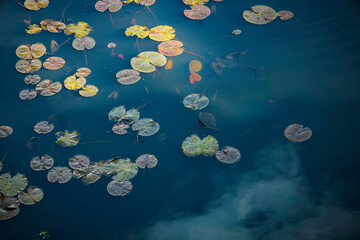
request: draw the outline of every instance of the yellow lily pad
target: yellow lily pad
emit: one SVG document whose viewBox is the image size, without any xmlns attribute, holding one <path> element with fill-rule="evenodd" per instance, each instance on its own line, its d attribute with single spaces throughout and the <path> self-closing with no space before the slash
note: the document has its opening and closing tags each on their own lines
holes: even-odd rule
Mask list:
<svg viewBox="0 0 360 240">
<path fill-rule="evenodd" d="M 25 8 L 29 9 L 30 10 L 34 10 L 36 11 L 41 9 L 42 8 L 46 8 L 49 4 L 49 0 L 26 0 L 24 3 Z"/>
<path fill-rule="evenodd" d="M 127 28 L 125 32 L 126 36 L 137 36 L 139 38 L 145 38 L 149 35 L 150 31 L 147 27 L 143 26 L 135 25 L 128 28 Z"/>
<path fill-rule="evenodd" d="M 24 59 L 34 59 L 39 58 L 44 55 L 46 51 L 46 47 L 41 43 L 36 43 L 31 45 L 27 44 L 23 44 L 19 46 L 16 50 L 16 54 L 19 58 Z"/>
<path fill-rule="evenodd" d="M 64 82 L 65 89 L 66 88 L 70 90 L 76 90 L 80 89 L 84 86 L 86 85 L 86 79 L 83 77 L 76 78 L 76 76 L 74 75 L 67 77 Z"/>
<path fill-rule="evenodd" d="M 17 62 L 15 66 L 16 70 L 21 73 L 33 73 L 39 70 L 42 66 L 42 62 L 38 59 L 32 59 L 26 60 L 22 59 Z"/>
<path fill-rule="evenodd" d="M 161 25 L 150 29 L 149 38 L 155 41 L 167 41 L 173 39 L 175 36 L 175 30 L 173 27 L 165 25 Z"/>
<path fill-rule="evenodd" d="M 183 2 L 187 5 L 201 5 L 205 4 L 210 0 L 183 0 Z"/>
<path fill-rule="evenodd" d="M 98 92 L 99 91 L 97 87 L 93 85 L 87 85 L 81 88 L 83 89 L 79 91 L 79 94 L 84 97 L 91 97 L 95 96 Z"/>
<path fill-rule="evenodd" d="M 156 70 L 156 66 L 163 66 L 166 64 L 167 60 L 165 56 L 157 52 L 153 51 L 146 51 L 141 53 L 137 56 L 131 59 L 131 64 L 132 68 L 140 72 L 148 73 L 153 72 Z"/>
<path fill-rule="evenodd" d="M 42 30 L 42 29 L 39 25 L 35 24 L 33 24 L 31 25 L 28 26 L 28 29 L 24 30 L 27 32 L 25 33 L 32 34 L 36 34 L 41 32 Z"/>
<path fill-rule="evenodd" d="M 74 38 L 83 37 L 89 34 L 92 30 L 88 23 L 84 22 L 79 22 L 75 24 L 70 24 L 65 28 L 64 33 L 67 35 L 74 34 Z"/>
</svg>

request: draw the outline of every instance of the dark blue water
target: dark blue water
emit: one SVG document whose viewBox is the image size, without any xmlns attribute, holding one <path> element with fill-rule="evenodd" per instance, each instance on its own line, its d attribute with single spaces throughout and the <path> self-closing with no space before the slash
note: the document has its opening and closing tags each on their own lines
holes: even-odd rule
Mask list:
<svg viewBox="0 0 360 240">
<path fill-rule="evenodd" d="M 145 7 L 134 4 L 124 5 L 120 11 L 112 14 L 114 27 L 107 13 L 96 12 L 94 8 L 95 1 L 66 1 L 52 0 L 47 8 L 36 12 L 23 9 L 14 1 L 0 1 L 0 46 L 2 78 L 0 82 L 0 125 L 10 125 L 15 133 L 4 139 L 0 139 L 0 158 L 7 153 L 2 172 L 23 173 L 28 177 L 30 186 L 37 186 L 43 189 L 45 195 L 42 201 L 32 206 L 21 205 L 20 214 L 14 218 L 0 223 L 0 239 L 37 239 L 38 232 L 45 231 L 51 236 L 47 239 L 173 239 L 260 240 L 264 239 L 351 240 L 360 238 L 360 147 L 359 77 L 360 49 L 360 2 L 355 0 L 286 1 L 278 0 L 260 2 L 228 0 L 219 3 L 209 2 L 208 6 L 216 5 L 216 12 L 203 21 L 188 20 L 182 13 L 187 7 L 179 0 L 157 0 L 150 10 L 156 15 L 156 20 Z M 96 40 L 96 46 L 87 52 L 88 66 L 92 71 L 87 83 L 98 86 L 99 94 L 92 98 L 83 98 L 75 92 L 64 89 L 52 97 L 38 97 L 30 101 L 19 100 L 18 93 L 28 87 L 23 80 L 26 75 L 16 72 L 14 66 L 18 60 L 14 52 L 20 44 L 41 42 L 50 50 L 51 39 L 61 43 L 69 38 L 62 33 L 55 34 L 44 31 L 36 35 L 26 35 L 24 19 L 37 23 L 46 18 L 61 20 L 63 9 L 71 2 L 65 13 L 66 23 L 87 21 L 93 29 L 90 36 Z M 134 190 L 125 197 L 113 197 L 105 191 L 110 178 L 104 177 L 90 186 L 74 179 L 64 185 L 48 183 L 45 172 L 34 172 L 28 164 L 34 156 L 48 154 L 54 157 L 56 166 L 66 166 L 69 158 L 76 154 L 85 154 L 93 161 L 105 160 L 119 155 L 134 160 L 143 153 L 155 154 L 160 161 L 154 169 L 141 170 L 133 180 Z M 142 74 L 142 80 L 133 85 L 125 86 L 118 84 L 114 75 L 120 70 L 130 68 L 130 59 L 138 53 L 135 38 L 125 37 L 124 30 L 131 25 L 132 17 L 141 26 L 169 25 L 175 28 L 177 39 L 187 44 L 186 49 L 204 57 L 207 61 L 187 53 L 172 58 L 175 66 L 170 70 L 158 68 L 166 83 L 156 74 Z M 144 137 L 137 143 L 131 135 L 118 136 L 110 132 L 114 122 L 107 120 L 107 113 L 114 107 L 123 105 L 128 109 L 139 106 L 150 103 L 140 109 L 141 117 L 151 117 L 160 124 L 160 132 L 150 137 Z M 182 140 L 194 133 L 202 137 L 212 135 L 219 141 L 220 147 L 228 145 L 238 148 L 242 155 L 241 160 L 233 165 L 222 164 L 213 157 L 188 158 L 181 151 Z M 70 40 L 55 55 L 66 59 L 65 67 L 56 71 L 41 69 L 38 73 L 42 78 L 61 82 L 78 68 L 86 66 L 84 52 L 73 50 Z M 266 4 L 277 10 L 291 10 L 296 16 L 288 21 L 276 20 L 266 25 L 260 26 L 246 23 L 241 13 L 255 4 Z M 211 112 L 216 118 L 220 132 L 205 128 L 198 121 L 198 111 L 187 110 L 182 104 L 183 97 L 192 93 L 203 93 L 210 98 L 210 105 L 202 111 Z M 293 143 L 284 138 L 283 131 L 291 123 L 300 123 L 311 128 L 314 134 L 307 142 Z M 52 133 L 40 136 L 41 144 L 40 149 L 28 149 L 26 145 L 30 137 L 37 136 L 32 127 L 41 120 L 49 120 L 56 125 Z M 71 148 L 55 146 L 55 131 L 76 130 L 81 134 L 81 144 Z M 192 85 L 189 81 L 188 62 L 196 58 L 203 63 L 202 80 Z M 247 50 L 247 53 L 229 62 L 219 75 L 209 67 L 218 58 L 224 59 L 227 54 Z M 139 40 L 140 51 L 156 51 L 158 43 L 147 38 Z M 124 54 L 124 59 L 112 57 L 107 45 L 110 41 L 116 43 L 115 54 Z M 238 36 L 230 34 L 235 29 L 242 29 L 242 34 Z M 117 99 L 107 97 L 114 91 L 118 92 Z M 251 68 L 264 68 L 255 73 Z"/>
</svg>

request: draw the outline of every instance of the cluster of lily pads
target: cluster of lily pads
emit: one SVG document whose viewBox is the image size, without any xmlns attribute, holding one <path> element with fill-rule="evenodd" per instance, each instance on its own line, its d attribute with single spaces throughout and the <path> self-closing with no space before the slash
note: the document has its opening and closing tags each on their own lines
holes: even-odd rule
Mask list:
<svg viewBox="0 0 360 240">
<path fill-rule="evenodd" d="M 90 97 L 94 96 L 98 93 L 98 89 L 96 86 L 92 85 L 86 85 L 87 81 L 85 77 L 89 76 L 91 74 L 91 70 L 88 68 L 78 68 L 76 73 L 75 74 L 68 77 L 64 80 L 64 86 L 69 90 L 74 90 L 72 91 L 80 90 L 79 94 L 84 97 Z M 79 39 L 78 37 L 74 40 Z"/>
<path fill-rule="evenodd" d="M 137 36 L 137 37 L 142 39 L 148 37 L 153 40 L 155 41 L 159 41 L 161 42 L 170 40 L 174 38 L 175 36 L 175 30 L 173 27 L 165 25 L 161 25 L 154 27 L 149 30 L 146 26 L 145 26 L 134 25 L 128 28 L 127 28 L 125 32 L 126 36 Z"/>
<path fill-rule="evenodd" d="M 20 210 L 20 203 L 26 205 L 32 205 L 42 200 L 44 195 L 43 191 L 39 188 L 34 186 L 28 187 L 26 191 L 22 191 L 28 186 L 28 180 L 26 176 L 22 174 L 18 173 L 15 176 L 11 177 L 10 173 L 5 173 L 0 175 L 0 220 L 7 220 L 12 218 L 19 214 Z M 2 163 L 1 162 L 0 172 L 2 169 Z"/>
<path fill-rule="evenodd" d="M 137 136 L 151 136 L 158 132 L 161 126 L 151 118 L 140 118 L 140 113 L 137 109 L 133 108 L 126 111 L 125 106 L 119 106 L 112 109 L 108 114 L 108 119 L 111 121 L 116 121 L 115 125 L 113 126 L 112 130 L 115 134 L 122 135 L 127 134 L 131 124 L 131 129 L 134 131 L 138 131 Z"/>
<path fill-rule="evenodd" d="M 277 12 L 272 8 L 264 5 L 256 5 L 251 7 L 251 10 L 247 10 L 243 12 L 243 18 L 248 22 L 254 24 L 258 24 L 263 25 L 261 24 L 266 24 L 274 20 L 279 16 L 281 20 L 287 20 L 291 19 L 294 15 L 291 11 L 285 10 Z"/>
<path fill-rule="evenodd" d="M 66 24 L 60 21 L 56 21 L 51 19 L 45 19 L 40 22 L 40 26 L 37 24 L 32 24 L 27 27 L 29 28 L 24 31 L 29 34 L 35 34 L 39 33 L 43 30 L 48 31 L 52 33 L 59 33 L 66 28 Z"/>
</svg>

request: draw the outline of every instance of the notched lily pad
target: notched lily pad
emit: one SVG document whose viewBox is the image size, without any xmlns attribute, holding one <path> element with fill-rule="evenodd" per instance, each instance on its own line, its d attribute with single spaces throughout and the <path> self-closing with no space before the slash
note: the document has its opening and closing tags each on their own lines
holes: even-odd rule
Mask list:
<svg viewBox="0 0 360 240">
<path fill-rule="evenodd" d="M 13 197 L 0 196 L 0 221 L 3 220 L 7 220 L 12 218 L 16 216 L 20 211 L 20 204 L 19 200 Z"/>
<path fill-rule="evenodd" d="M 48 79 L 42 81 L 36 85 L 36 91 L 40 92 L 40 95 L 45 96 L 51 96 L 59 92 L 62 88 L 62 84 L 59 82 L 57 82 L 53 83 L 52 80 L 48 80 Z"/>
<path fill-rule="evenodd" d="M 266 24 L 276 19 L 277 15 L 276 11 L 270 7 L 263 5 L 256 5 L 250 8 L 253 10 L 247 10 L 243 12 L 243 18 L 248 22 L 254 24 Z"/>
<path fill-rule="evenodd" d="M 76 78 L 76 76 L 74 75 L 67 77 L 64 82 L 65 89 L 66 88 L 70 90 L 76 90 L 80 89 L 86 85 L 86 79 L 83 77 Z"/>
<path fill-rule="evenodd" d="M 31 45 L 27 44 L 20 45 L 16 50 L 16 54 L 19 58 L 24 59 L 35 59 L 39 58 L 45 54 L 46 52 L 46 47 L 41 43 L 36 43 Z"/>
<path fill-rule="evenodd" d="M 138 171 L 138 167 L 135 163 L 131 162 L 129 158 L 125 159 L 117 158 L 115 158 L 110 160 L 104 164 L 104 168 L 106 169 L 106 174 L 109 175 L 115 174 L 112 178 L 113 180 L 118 181 L 122 181 L 129 180 L 137 175 Z"/>
<path fill-rule="evenodd" d="M 48 170 L 52 167 L 53 167 L 54 163 L 54 159 L 50 156 L 46 154 L 42 155 L 44 156 L 37 156 L 31 159 L 33 160 L 30 161 L 30 165 L 33 170 L 37 171 Z"/>
<path fill-rule="evenodd" d="M 188 137 L 183 141 L 182 145 L 182 149 L 185 155 L 189 157 L 193 157 L 197 156 L 201 154 L 208 157 L 214 155 L 217 150 L 218 150 L 219 146 L 217 141 L 214 137 L 210 136 L 205 137 L 202 140 L 195 134 L 189 137 Z"/>
<path fill-rule="evenodd" d="M 36 11 L 41 9 L 42 8 L 46 8 L 49 4 L 49 0 L 26 0 L 24 3 L 25 8 L 29 9 L 30 10 L 34 10 Z"/>
<path fill-rule="evenodd" d="M 111 181 L 107 186 L 107 190 L 110 195 L 115 196 L 124 196 L 131 192 L 131 191 L 133 187 L 131 182 L 129 181 Z"/>
<path fill-rule="evenodd" d="M 166 57 L 163 55 L 157 52 L 153 51 L 146 51 L 139 54 L 131 59 L 131 64 L 132 68 L 140 72 L 147 73 L 153 72 L 156 70 L 156 66 L 160 67 L 165 65 L 167 61 Z"/>
<path fill-rule="evenodd" d="M 32 186 L 27 189 L 27 192 L 23 192 L 23 191 L 18 194 L 18 198 L 21 203 L 27 205 L 32 205 L 42 200 L 44 195 L 43 191 L 40 188 Z"/>
<path fill-rule="evenodd" d="M 120 84 L 127 85 L 133 84 L 137 82 L 141 79 L 140 73 L 139 72 L 132 69 L 127 69 L 119 71 L 116 75 L 117 80 Z"/>
<path fill-rule="evenodd" d="M 91 97 L 95 96 L 98 92 L 99 91 L 97 87 L 93 85 L 85 85 L 85 86 L 81 88 L 83 89 L 79 91 L 79 94 L 84 97 Z"/>
<path fill-rule="evenodd" d="M 72 169 L 79 170 L 84 170 L 88 168 L 90 164 L 90 160 L 87 156 L 80 154 L 78 154 L 69 159 L 69 165 Z"/>
<path fill-rule="evenodd" d="M 121 123 L 117 123 L 113 126 L 112 131 L 116 134 L 121 135 L 123 135 L 129 132 L 126 130 L 131 127 L 126 123 L 122 122 Z"/>
<path fill-rule="evenodd" d="M 64 33 L 67 35 L 74 34 L 74 38 L 83 37 L 89 34 L 92 30 L 88 23 L 84 22 L 79 22 L 75 24 L 70 24 L 65 28 Z"/>
<path fill-rule="evenodd" d="M 22 100 L 29 100 L 33 99 L 37 96 L 37 92 L 35 90 L 25 89 L 23 90 L 19 93 L 19 98 Z"/>
<path fill-rule="evenodd" d="M 54 124 L 52 123 L 48 124 L 50 123 L 47 121 L 41 121 L 37 123 L 34 127 L 34 131 L 39 134 L 46 134 L 52 132 L 54 128 Z"/>
<path fill-rule="evenodd" d="M 279 16 L 281 20 L 288 20 L 294 17 L 294 13 L 291 13 L 293 12 L 286 10 L 282 10 L 284 11 L 279 11 L 277 14 L 277 16 Z"/>
<path fill-rule="evenodd" d="M 144 154 L 140 156 L 136 159 L 136 165 L 140 168 L 144 168 L 149 167 L 147 168 L 152 168 L 156 166 L 158 162 L 158 160 L 155 155 L 149 154 Z"/>
<path fill-rule="evenodd" d="M 125 123 L 132 123 L 136 121 L 140 118 L 140 112 L 136 109 L 134 109 L 134 108 L 127 111 L 126 110 L 124 106 L 120 106 L 113 108 L 108 114 L 108 116 L 109 120 L 116 121 L 121 121 L 123 120 L 127 122 Z"/>
<path fill-rule="evenodd" d="M 226 146 L 221 150 L 216 152 L 215 157 L 216 155 L 217 160 L 218 160 L 223 163 L 231 164 L 236 162 L 240 160 L 241 155 L 238 149 L 232 147 Z"/>
<path fill-rule="evenodd" d="M 41 78 L 40 76 L 36 74 L 37 75 L 27 75 L 24 79 L 25 83 L 31 85 L 36 84 L 40 82 Z"/>
<path fill-rule="evenodd" d="M 188 9 L 184 10 L 184 15 L 188 18 L 194 20 L 202 20 L 208 17 L 211 13 L 211 11 L 207 6 L 203 5 L 192 5 L 191 8 L 191 10 Z"/>
<path fill-rule="evenodd" d="M 285 129 L 284 134 L 286 138 L 294 142 L 302 142 L 308 140 L 312 135 L 312 131 L 311 129 L 300 124 L 291 124 Z"/>
<path fill-rule="evenodd" d="M 63 67 L 65 63 L 65 60 L 63 58 L 59 57 L 48 57 L 44 63 L 43 62 L 43 67 L 50 70 L 55 70 L 59 69 Z"/>
<path fill-rule="evenodd" d="M 149 38 L 155 41 L 167 41 L 173 39 L 175 36 L 175 30 L 173 27 L 165 25 L 161 25 L 150 29 Z"/>
<path fill-rule="evenodd" d="M 128 28 L 127 28 L 125 32 L 126 36 L 137 36 L 139 38 L 145 38 L 149 35 L 150 31 L 147 27 L 143 26 L 135 25 Z"/>
<path fill-rule="evenodd" d="M 95 5 L 95 9 L 100 12 L 106 12 L 104 11 L 109 10 L 109 12 L 115 12 L 119 11 L 122 7 L 123 5 L 121 1 L 119 0 L 98 0 Z"/>
<path fill-rule="evenodd" d="M 60 146 L 65 147 L 70 147 L 75 146 L 79 143 L 80 139 L 80 134 L 76 131 L 74 131 L 70 132 L 66 130 L 63 132 L 57 132 L 56 135 L 57 139 L 56 144 L 60 144 Z"/>
<path fill-rule="evenodd" d="M 54 167 L 48 172 L 47 176 L 47 180 L 51 183 L 59 182 L 61 184 L 65 183 L 71 180 L 72 176 L 72 173 L 70 169 L 66 167 Z"/>
<path fill-rule="evenodd" d="M 153 119 L 149 118 L 144 118 L 136 121 L 132 126 L 132 130 L 136 131 L 140 131 L 138 133 L 138 135 L 143 136 L 151 136 L 158 132 L 160 128 L 160 127 L 159 123 L 155 122 Z"/>
<path fill-rule="evenodd" d="M 77 71 L 75 75 L 78 77 L 86 77 L 90 75 L 91 74 L 91 70 L 89 68 L 83 67 L 85 68 L 81 68 L 77 69 Z"/>
<path fill-rule="evenodd" d="M 77 50 L 84 50 L 85 48 L 88 49 L 92 49 L 95 45 L 96 43 L 94 39 L 90 37 L 86 36 L 82 37 L 79 37 L 74 39 L 72 43 L 73 48 Z"/>
<path fill-rule="evenodd" d="M 4 195 L 5 196 L 14 196 L 18 194 L 21 191 L 25 189 L 28 183 L 28 180 L 26 176 L 22 174 L 18 173 L 15 176 L 11 177 L 10 173 L 5 173 L 1 175 L 0 176 L 0 193 Z"/>
<path fill-rule="evenodd" d="M 59 21 L 55 21 L 51 19 L 45 19 L 41 21 L 40 24 L 42 28 L 43 29 L 53 33 L 59 33 L 66 28 L 66 24 L 63 24 L 65 23 Z"/>
<path fill-rule="evenodd" d="M 199 110 L 205 108 L 209 103 L 209 99 L 205 96 L 201 96 L 200 98 L 200 94 L 190 94 L 184 98 L 183 103 L 185 107 L 194 110 Z"/>
<path fill-rule="evenodd" d="M 31 59 L 27 60 L 21 59 L 23 60 L 20 60 L 16 63 L 15 68 L 18 72 L 23 73 L 33 73 L 41 69 L 42 65 L 42 62 L 38 59 Z"/>
<path fill-rule="evenodd" d="M 158 51 L 162 54 L 166 56 L 177 56 L 183 53 L 184 49 L 180 47 L 184 46 L 182 42 L 174 40 L 169 40 L 171 41 L 166 41 L 158 45 Z"/>
<path fill-rule="evenodd" d="M 4 138 L 12 134 L 13 133 L 13 129 L 9 126 L 0 126 L 0 138 Z"/>
</svg>

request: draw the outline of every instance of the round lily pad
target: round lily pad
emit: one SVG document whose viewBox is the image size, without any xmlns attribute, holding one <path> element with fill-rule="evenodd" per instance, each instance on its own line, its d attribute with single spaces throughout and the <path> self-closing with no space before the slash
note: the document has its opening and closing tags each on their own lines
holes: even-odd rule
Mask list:
<svg viewBox="0 0 360 240">
<path fill-rule="evenodd" d="M 215 156 L 220 162 L 229 164 L 234 163 L 240 160 L 241 155 L 238 149 L 232 147 L 226 146 L 221 150 L 216 152 Z"/>
<path fill-rule="evenodd" d="M 131 192 L 131 191 L 133 187 L 131 182 L 129 181 L 111 181 L 107 186 L 107 192 L 113 196 L 124 196 Z"/>
<path fill-rule="evenodd" d="M 182 145 L 182 149 L 185 155 L 189 157 L 194 157 L 201 154 L 202 153 L 201 144 L 201 140 L 196 134 L 192 134 L 194 135 L 188 137 L 183 141 Z"/>
<path fill-rule="evenodd" d="M 158 162 L 158 160 L 155 155 L 149 154 L 144 154 L 140 156 L 136 159 L 136 165 L 141 168 L 146 168 L 144 167 L 152 168 L 156 166 Z"/>
<path fill-rule="evenodd" d="M 20 204 L 19 200 L 13 197 L 0 196 L 0 221 L 10 219 L 16 216 L 20 211 Z"/>
<path fill-rule="evenodd" d="M 70 132 L 66 130 L 63 132 L 57 132 L 56 135 L 57 139 L 56 144 L 60 144 L 60 146 L 65 147 L 70 147 L 75 146 L 79 143 L 80 139 L 80 134 L 76 131 L 74 131 Z"/>
<path fill-rule="evenodd" d="M 119 11 L 122 7 L 123 4 L 122 3 L 120 0 L 98 0 L 95 5 L 95 9 L 100 12 L 105 12 L 103 11 L 109 10 L 109 12 L 115 12 Z"/>
<path fill-rule="evenodd" d="M 84 155 L 78 154 L 69 159 L 69 165 L 72 169 L 79 170 L 83 170 L 89 167 L 90 163 L 90 159 L 86 156 Z"/>
<path fill-rule="evenodd" d="M 54 164 L 54 159 L 50 156 L 46 154 L 42 155 L 44 156 L 37 156 L 31 159 L 33 160 L 30 161 L 30 165 L 33 170 L 38 171 L 47 170 L 51 168 Z"/>
<path fill-rule="evenodd" d="M 191 8 L 191 10 L 188 9 L 184 10 L 184 15 L 188 18 L 194 20 L 202 20 L 208 17 L 211 13 L 211 11 L 207 6 L 203 5 L 192 5 Z"/>
<path fill-rule="evenodd" d="M 74 24 L 71 24 L 67 25 L 64 31 L 65 34 L 67 35 L 74 34 L 74 38 L 83 37 L 89 34 L 92 30 L 88 23 L 84 22 L 78 22 Z"/>
<path fill-rule="evenodd" d="M 288 20 L 294 17 L 294 13 L 291 13 L 293 12 L 286 10 L 282 10 L 284 11 L 279 11 L 277 14 L 277 16 L 279 16 L 281 20 Z"/>
<path fill-rule="evenodd" d="M 37 96 L 37 92 L 35 90 L 25 89 L 23 90 L 19 93 L 19 98 L 22 100 L 29 100 L 33 99 Z"/>
<path fill-rule="evenodd" d="M 86 36 L 83 37 L 75 38 L 72 43 L 73 48 L 77 50 L 84 50 L 85 48 L 88 49 L 92 49 L 95 45 L 96 43 L 94 39 L 90 37 Z"/>
<path fill-rule="evenodd" d="M 27 192 L 23 192 L 23 191 L 18 194 L 18 198 L 21 203 L 27 205 L 32 205 L 42 200 L 44 195 L 43 191 L 40 188 L 32 186 L 27 189 Z"/>
<path fill-rule="evenodd" d="M 201 142 L 202 154 L 207 157 L 212 156 L 215 154 L 219 147 L 218 142 L 215 138 L 211 136 L 206 136 L 208 137 L 203 138 Z"/>
<path fill-rule="evenodd" d="M 50 70 L 55 70 L 59 69 L 63 67 L 65 63 L 65 60 L 63 58 L 59 57 L 48 57 L 44 63 L 43 62 L 43 67 Z"/>
<path fill-rule="evenodd" d="M 42 8 L 46 8 L 49 4 L 49 0 L 26 0 L 24 3 L 25 8 L 29 9 L 30 10 L 34 10 L 36 11 L 41 9 Z"/>
<path fill-rule="evenodd" d="M 140 72 L 148 73 L 153 72 L 156 70 L 156 66 L 163 66 L 166 64 L 167 60 L 165 56 L 157 52 L 153 51 L 146 51 L 139 54 L 131 59 L 131 64 L 132 68 Z"/>
<path fill-rule="evenodd" d="M 185 107 L 194 110 L 199 110 L 205 108 L 209 103 L 209 99 L 205 96 L 201 96 L 200 98 L 200 94 L 190 94 L 184 98 L 183 103 Z"/>
<path fill-rule="evenodd" d="M 110 120 L 114 121 L 118 121 L 122 120 L 122 119 L 126 112 L 126 110 L 124 106 L 120 106 L 113 108 L 108 114 L 109 121 Z"/>
<path fill-rule="evenodd" d="M 52 123 L 48 124 L 50 123 L 47 121 L 41 121 L 37 123 L 34 127 L 34 131 L 39 134 L 46 134 L 52 132 L 54 128 L 54 124 Z"/>
<path fill-rule="evenodd" d="M 284 134 L 286 138 L 294 142 L 302 142 L 308 140 L 312 135 L 312 131 L 311 129 L 300 124 L 291 124 L 285 129 Z"/>
<path fill-rule="evenodd" d="M 158 45 L 158 51 L 162 54 L 166 56 L 177 56 L 183 53 L 184 49 L 180 47 L 184 46 L 182 42 L 173 40 L 169 40 L 171 41 L 166 41 Z"/>
<path fill-rule="evenodd" d="M 88 68 L 84 68 L 86 67 L 77 69 L 77 71 L 75 75 L 78 77 L 86 77 L 91 74 L 91 70 Z"/>
<path fill-rule="evenodd" d="M 65 89 L 66 88 L 70 90 L 76 90 L 80 89 L 86 85 L 86 79 L 83 77 L 76 78 L 76 76 L 74 75 L 67 77 L 64 82 Z"/>
<path fill-rule="evenodd" d="M 41 43 L 36 43 L 31 45 L 27 44 L 20 45 L 16 50 L 16 54 L 19 58 L 24 59 L 34 59 L 39 58 L 44 55 L 46 51 L 46 47 Z"/>
<path fill-rule="evenodd" d="M 0 138 L 4 138 L 12 134 L 13 133 L 13 129 L 9 126 L 0 126 Z"/>
<path fill-rule="evenodd" d="M 51 19 L 45 19 L 41 21 L 40 24 L 42 28 L 43 29 L 53 33 L 59 33 L 66 28 L 66 24 L 63 24 L 65 23 L 59 21 L 55 21 Z"/>
<path fill-rule="evenodd" d="M 202 63 L 200 61 L 196 60 L 193 60 L 189 62 L 189 69 L 190 73 L 194 73 L 199 72 L 202 68 Z"/>
<path fill-rule="evenodd" d="M 123 135 L 129 132 L 126 130 L 131 127 L 126 123 L 122 122 L 123 123 L 117 123 L 113 126 L 112 131 L 116 134 L 121 135 Z"/>
<path fill-rule="evenodd" d="M 161 25 L 150 29 L 149 38 L 155 41 L 167 41 L 173 39 L 175 36 L 175 30 L 173 27 L 165 25 Z"/>
<path fill-rule="evenodd" d="M 42 66 L 42 62 L 38 59 L 32 59 L 26 60 L 22 59 L 17 62 L 15 66 L 16 70 L 21 73 L 33 73 L 39 70 Z"/>
<path fill-rule="evenodd" d="M 150 118 L 144 118 L 136 121 L 132 126 L 132 130 L 137 131 L 138 129 L 138 135 L 143 136 L 149 136 L 153 135 L 159 131 L 160 127 L 160 125 L 152 119 Z"/>
<path fill-rule="evenodd" d="M 79 91 L 79 94 L 84 97 L 91 97 L 95 96 L 98 92 L 99 91 L 97 87 L 93 85 L 85 85 L 85 86 L 81 88 L 83 89 Z"/>
<path fill-rule="evenodd" d="M 119 71 L 116 75 L 117 80 L 120 84 L 127 85 L 133 84 L 137 82 L 141 79 L 140 73 L 139 72 L 132 69 L 127 69 Z"/>
<path fill-rule="evenodd" d="M 138 171 L 138 168 L 136 164 L 132 162 L 128 159 L 115 158 L 110 160 L 104 164 L 104 169 L 106 170 L 106 174 L 109 175 L 115 174 L 112 178 L 113 180 L 118 181 L 122 181 L 129 180 L 137 175 Z"/>
<path fill-rule="evenodd" d="M 72 177 L 72 173 L 70 169 L 66 167 L 54 167 L 48 172 L 47 176 L 47 180 L 51 183 L 59 182 L 61 184 L 68 182 Z"/>
<path fill-rule="evenodd" d="M 40 82 L 41 78 L 40 76 L 36 74 L 37 75 L 27 75 L 24 80 L 26 84 L 27 84 L 31 85 L 36 84 Z"/>
<path fill-rule="evenodd" d="M 143 26 L 135 25 L 128 28 L 127 28 L 125 32 L 126 36 L 137 36 L 139 38 L 145 38 L 149 35 L 150 31 L 147 27 Z"/>
<path fill-rule="evenodd" d="M 18 194 L 21 191 L 25 189 L 28 183 L 28 180 L 26 176 L 22 174 L 18 173 L 15 176 L 11 177 L 10 173 L 5 173 L 1 175 L 0 176 L 0 193 L 1 193 L 5 196 L 14 196 Z"/>
<path fill-rule="evenodd" d="M 248 22 L 254 24 L 266 24 L 276 19 L 277 15 L 276 11 L 270 7 L 263 5 L 256 5 L 250 8 L 253 10 L 247 10 L 243 12 L 243 18 Z"/>
<path fill-rule="evenodd" d="M 203 5 L 207 3 L 208 2 L 210 1 L 208 0 L 183 0 L 183 2 L 187 5 Z"/>
<path fill-rule="evenodd" d="M 36 91 L 40 92 L 40 95 L 45 96 L 51 96 L 59 92 L 62 88 L 62 84 L 59 82 L 57 82 L 53 83 L 52 80 L 48 80 L 48 79 L 42 81 L 36 85 Z"/>
</svg>

